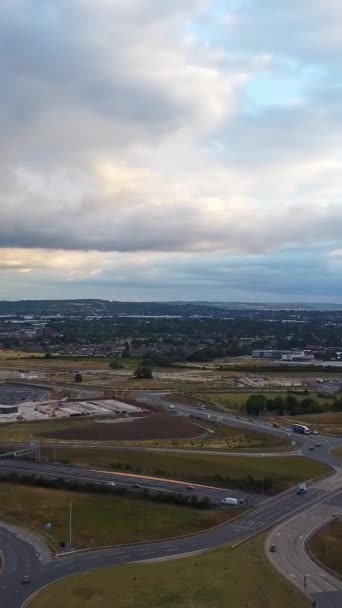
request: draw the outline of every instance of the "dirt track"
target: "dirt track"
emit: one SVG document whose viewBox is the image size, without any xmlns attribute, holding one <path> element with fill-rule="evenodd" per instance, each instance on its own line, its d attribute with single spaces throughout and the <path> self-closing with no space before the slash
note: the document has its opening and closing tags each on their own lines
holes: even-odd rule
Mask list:
<svg viewBox="0 0 342 608">
<path fill-rule="evenodd" d="M 41 434 L 41 436 L 51 439 L 76 440 L 113 441 L 124 441 L 168 439 L 181 439 L 198 437 L 205 432 L 202 427 L 185 418 L 177 416 L 172 416 L 165 414 L 155 414 L 147 417 L 134 419 L 125 423 L 115 424 L 90 424 L 81 428 L 73 428 Z"/>
</svg>

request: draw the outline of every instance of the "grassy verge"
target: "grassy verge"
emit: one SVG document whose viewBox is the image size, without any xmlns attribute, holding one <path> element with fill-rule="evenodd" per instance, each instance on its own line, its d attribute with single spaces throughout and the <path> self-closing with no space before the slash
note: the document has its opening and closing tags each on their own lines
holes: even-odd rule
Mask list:
<svg viewBox="0 0 342 608">
<path fill-rule="evenodd" d="M 14 519 L 44 532 L 46 523 L 50 522 L 53 526 L 48 532 L 56 545 L 68 539 L 68 518 L 70 501 L 72 502 L 73 520 L 73 544 L 79 548 L 112 544 L 136 542 L 142 540 L 152 540 L 197 532 L 216 525 L 236 516 L 240 511 L 234 509 L 222 511 L 201 511 L 187 507 L 182 507 L 153 503 L 136 498 L 132 499 L 107 495 L 90 494 L 4 483 L 0 481 L 0 516 Z"/>
<path fill-rule="evenodd" d="M 310 541 L 310 549 L 314 556 L 321 562 L 337 573 L 342 576 L 342 522 L 338 520 L 333 520 L 315 534 Z"/>
<path fill-rule="evenodd" d="M 248 457 L 193 454 L 189 453 L 155 453 L 139 451 L 66 448 L 58 448 L 55 455 L 58 460 L 104 468 L 149 475 L 161 476 L 188 481 L 211 484 L 226 487 L 234 487 L 254 491 L 265 491 L 272 494 L 276 494 L 299 482 L 320 476 L 329 470 L 327 466 L 302 457 Z M 44 453 L 45 457 L 52 457 L 52 450 L 50 449 Z"/>
<path fill-rule="evenodd" d="M 81 608 L 85 605 L 90 608 L 112 608 L 115 603 L 115 608 L 228 608 L 289 608 L 309 608 L 309 603 L 306 598 L 274 570 L 264 557 L 262 536 L 233 550 L 225 547 L 197 557 L 147 565 L 129 565 L 110 568 L 79 577 L 66 580 L 40 593 L 36 599 L 30 604 L 30 608 L 60 608 L 60 599 L 62 595 L 68 608 Z M 116 599 L 113 605 L 113 593 Z"/>
</svg>

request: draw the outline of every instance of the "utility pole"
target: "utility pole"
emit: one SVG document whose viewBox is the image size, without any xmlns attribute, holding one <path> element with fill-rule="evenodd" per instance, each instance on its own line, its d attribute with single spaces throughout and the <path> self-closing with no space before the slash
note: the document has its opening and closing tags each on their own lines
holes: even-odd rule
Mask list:
<svg viewBox="0 0 342 608">
<path fill-rule="evenodd" d="M 69 549 L 71 549 L 72 545 L 72 502 L 70 502 L 69 507 Z"/>
<path fill-rule="evenodd" d="M 141 511 L 140 518 L 140 540 L 142 543 L 143 537 L 143 506 Z"/>
</svg>

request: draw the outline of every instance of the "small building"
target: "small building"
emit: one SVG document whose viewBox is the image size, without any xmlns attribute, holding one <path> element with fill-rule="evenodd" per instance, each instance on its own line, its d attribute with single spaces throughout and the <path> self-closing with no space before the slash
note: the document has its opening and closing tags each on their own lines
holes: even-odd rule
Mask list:
<svg viewBox="0 0 342 608">
<path fill-rule="evenodd" d="M 0 404 L 0 415 L 4 415 L 17 414 L 18 412 L 18 406 L 14 405 L 8 405 Z"/>
</svg>

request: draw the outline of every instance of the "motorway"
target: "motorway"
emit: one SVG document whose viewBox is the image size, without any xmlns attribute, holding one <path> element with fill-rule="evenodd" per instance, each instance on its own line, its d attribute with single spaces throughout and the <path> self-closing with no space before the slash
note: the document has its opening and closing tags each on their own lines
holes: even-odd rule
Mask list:
<svg viewBox="0 0 342 608">
<path fill-rule="evenodd" d="M 134 474 L 105 471 L 83 467 L 25 461 L 13 459 L 9 460 L 0 460 L 0 475 L 13 472 L 23 475 L 31 476 L 35 474 L 45 478 L 90 482 L 100 486 L 107 486 L 108 490 L 113 483 L 117 486 L 133 490 L 137 485 L 141 489 L 160 491 L 190 496 L 195 495 L 201 498 L 208 497 L 211 502 L 217 505 L 228 495 L 242 501 L 247 498 L 249 505 L 256 505 L 262 502 L 263 497 L 259 495 L 235 490 L 228 490 L 202 484 L 196 484 L 160 478 Z"/>
<path fill-rule="evenodd" d="M 12 608 L 22 608 L 25 601 L 31 593 L 56 580 L 86 571 L 117 564 L 169 558 L 202 552 L 227 543 L 235 545 L 290 518 L 286 535 L 293 532 L 300 516 L 328 504 L 342 503 L 342 475 L 339 469 L 334 476 L 312 483 L 306 495 L 298 496 L 294 490 L 290 490 L 276 497 L 263 502 L 238 518 L 219 527 L 186 537 L 154 542 L 67 554 L 57 558 L 53 558 L 28 536 L 27 531 L 17 528 L 13 530 L 6 524 L 0 522 L 0 546 L 4 559 L 4 564 L 0 579 L 0 595 L 1 607 Z M 330 449 L 342 445 L 342 439 L 323 437 L 296 437 L 302 446 L 303 453 L 309 457 L 335 466 L 342 464 L 331 455 Z M 113 474 L 76 467 L 63 467 L 63 472 L 58 465 L 45 465 L 41 463 L 27 463 L 12 461 L 1 462 L 1 467 L 15 468 L 21 470 L 35 466 L 51 475 L 57 476 L 89 475 L 96 478 L 101 483 L 107 483 L 108 476 L 113 480 Z M 339 588 L 330 589 L 327 596 L 326 590 L 319 587 L 311 590 L 305 589 L 317 603 L 317 608 L 341 608 L 341 597 Z M 278 435 L 288 434 L 287 431 L 266 426 L 260 421 L 252 421 L 219 413 L 221 423 L 257 430 Z M 214 419 L 218 416 L 217 412 L 202 411 L 192 407 L 175 405 L 179 413 L 197 415 L 204 419 L 210 416 Z M 291 542 L 288 549 L 283 549 L 275 555 L 283 556 L 275 566 L 286 575 L 288 567 L 292 571 L 294 567 L 284 556 L 293 550 Z M 31 579 L 30 585 L 20 585 L 21 577 L 30 573 Z M 321 447 L 311 451 L 314 442 L 322 443 Z M 156 480 L 145 480 L 144 483 L 156 483 Z M 159 480 L 163 487 L 170 482 Z M 215 495 L 222 490 L 211 488 Z M 298 521 L 309 521 L 305 516 Z M 206 496 L 210 490 L 205 488 Z M 48 472 L 44 467 L 51 467 Z"/>
</svg>

